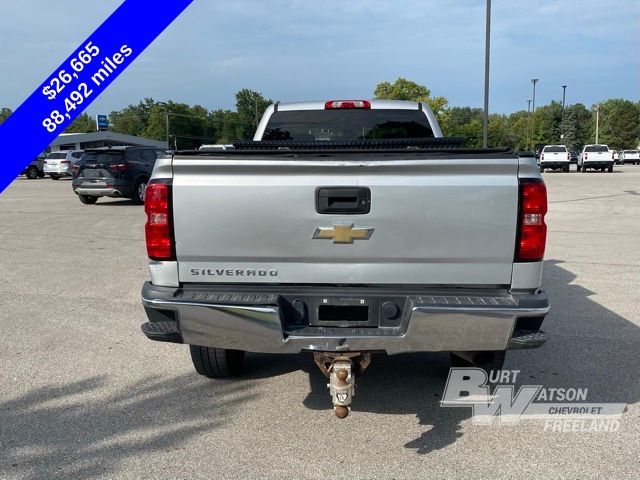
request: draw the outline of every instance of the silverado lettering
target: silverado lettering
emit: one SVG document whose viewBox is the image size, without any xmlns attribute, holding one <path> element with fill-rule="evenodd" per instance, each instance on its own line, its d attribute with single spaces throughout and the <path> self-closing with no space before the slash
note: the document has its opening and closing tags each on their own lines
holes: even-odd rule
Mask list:
<svg viewBox="0 0 640 480">
<path fill-rule="evenodd" d="M 261 276 L 259 277 L 269 276 L 274 277 L 278 276 L 278 271 L 274 269 L 220 269 L 201 269 L 194 268 L 190 269 L 191 275 L 196 276 L 202 275 L 207 276 Z"/>
</svg>

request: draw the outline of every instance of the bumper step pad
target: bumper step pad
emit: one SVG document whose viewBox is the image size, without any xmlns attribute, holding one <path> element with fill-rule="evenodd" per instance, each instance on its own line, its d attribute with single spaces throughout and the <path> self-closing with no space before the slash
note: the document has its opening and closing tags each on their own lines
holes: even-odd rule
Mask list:
<svg viewBox="0 0 640 480">
<path fill-rule="evenodd" d="M 548 340 L 549 336 L 546 332 L 539 330 L 531 331 L 533 330 L 515 330 L 509 342 L 509 349 L 526 349 L 539 348 Z"/>
<path fill-rule="evenodd" d="M 174 343 L 184 343 L 177 322 L 173 321 L 162 321 L 160 322 L 147 322 L 141 325 L 142 332 L 151 340 Z"/>
</svg>

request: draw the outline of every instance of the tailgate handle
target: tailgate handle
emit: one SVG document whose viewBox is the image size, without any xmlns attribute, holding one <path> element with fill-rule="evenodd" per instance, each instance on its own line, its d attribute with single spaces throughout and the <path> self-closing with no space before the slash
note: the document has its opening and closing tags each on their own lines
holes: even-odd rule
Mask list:
<svg viewBox="0 0 640 480">
<path fill-rule="evenodd" d="M 320 187 L 316 189 L 316 207 L 317 213 L 324 214 L 367 214 L 370 212 L 371 198 L 371 193 L 369 188 L 365 187 Z"/>
</svg>

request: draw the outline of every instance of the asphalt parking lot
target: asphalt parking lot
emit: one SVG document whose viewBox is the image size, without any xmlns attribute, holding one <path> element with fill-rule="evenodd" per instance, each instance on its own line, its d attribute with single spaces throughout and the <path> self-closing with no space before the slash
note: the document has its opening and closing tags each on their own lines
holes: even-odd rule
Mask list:
<svg viewBox="0 0 640 480">
<path fill-rule="evenodd" d="M 138 330 L 146 318 L 139 301 L 140 286 L 147 278 L 143 208 L 126 201 L 101 199 L 95 206 L 81 205 L 67 181 L 17 179 L 0 197 L 0 327 L 0 478 L 437 478 L 638 478 L 640 469 L 640 166 L 616 167 L 615 173 L 544 173 L 550 197 L 549 234 L 543 283 L 553 304 L 544 326 L 552 339 L 540 350 L 509 352 L 505 368 L 521 370 L 521 383 L 588 388 L 590 402 L 620 402 L 630 404 L 617 432 L 545 432 L 540 421 L 529 420 L 515 426 L 473 426 L 468 409 L 440 408 L 439 403 L 449 367 L 447 354 L 377 356 L 359 383 L 351 416 L 342 421 L 333 416 L 324 380 L 308 355 L 288 357 L 249 355 L 250 374 L 236 381 L 210 381 L 194 373 L 186 346 L 149 342 Z"/>
</svg>

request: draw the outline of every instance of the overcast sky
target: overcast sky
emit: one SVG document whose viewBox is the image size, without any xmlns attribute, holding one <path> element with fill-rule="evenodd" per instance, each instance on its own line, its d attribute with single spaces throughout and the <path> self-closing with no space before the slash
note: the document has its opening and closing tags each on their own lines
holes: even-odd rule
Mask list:
<svg viewBox="0 0 640 480">
<path fill-rule="evenodd" d="M 91 114 L 106 113 L 147 97 L 197 104 L 210 108 L 234 108 L 234 93 L 242 87 L 261 91 L 266 97 L 281 101 L 342 98 L 369 98 L 378 82 L 403 76 L 427 86 L 434 95 L 446 96 L 452 106 L 482 106 L 484 51 L 484 0 L 322 0 L 217 1 L 197 0 L 86 110 Z M 636 0 L 529 0 L 493 0 L 490 111 L 506 113 L 525 108 L 531 95 L 530 78 L 540 78 L 535 102 L 539 105 L 561 99 L 563 83 L 567 85 L 567 103 L 581 102 L 589 106 L 606 98 L 640 99 L 640 2 Z M 115 0 L 5 0 L 0 7 L 0 106 L 15 108 L 122 2 Z M 145 21 L 141 18 L 131 19 L 130 29 Z M 149 2 L 151 8 L 161 8 L 162 2 Z"/>
</svg>

